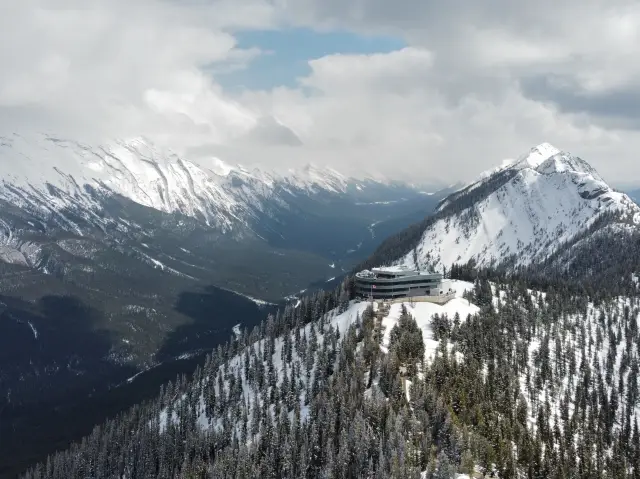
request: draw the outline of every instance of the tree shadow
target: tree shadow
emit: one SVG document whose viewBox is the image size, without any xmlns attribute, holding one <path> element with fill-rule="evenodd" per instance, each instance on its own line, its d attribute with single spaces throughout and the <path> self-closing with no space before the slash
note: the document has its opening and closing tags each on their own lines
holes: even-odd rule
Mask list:
<svg viewBox="0 0 640 479">
<path fill-rule="evenodd" d="M 133 374 L 135 369 L 129 366 L 120 366 L 108 360 L 112 342 L 107 332 L 96 327 L 102 319 L 101 313 L 75 297 L 67 296 L 45 296 L 34 302 L 0 295 L 0 476 L 14 477 L 20 469 L 62 447 L 66 447 L 70 441 L 90 432 L 95 422 L 74 411 L 74 406 L 85 399 L 93 392 L 105 389 L 111 381 Z"/>
<path fill-rule="evenodd" d="M 212 286 L 207 286 L 200 292 L 188 291 L 180 293 L 175 305 L 175 310 L 192 319 L 191 323 L 180 326 L 169 334 L 156 356 L 158 361 L 170 360 L 188 352 L 211 350 L 231 337 L 235 325 L 240 324 L 244 328 L 251 328 L 267 318 L 268 314 L 277 311 L 278 305 L 259 305 L 247 298 L 232 292 Z"/>
</svg>

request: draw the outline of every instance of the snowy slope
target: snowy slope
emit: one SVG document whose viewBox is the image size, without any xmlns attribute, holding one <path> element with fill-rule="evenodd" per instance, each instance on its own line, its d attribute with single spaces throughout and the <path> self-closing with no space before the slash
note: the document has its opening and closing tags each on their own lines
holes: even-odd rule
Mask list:
<svg viewBox="0 0 640 479">
<path fill-rule="evenodd" d="M 401 315 L 402 304 L 416 321 L 423 334 L 423 338 L 425 345 L 425 357 L 428 361 L 433 358 L 439 345 L 438 341 L 434 339 L 433 331 L 431 325 L 432 318 L 435 314 L 448 316 L 452 320 L 457 313 L 460 317 L 460 321 L 464 322 L 469 315 L 476 315 L 479 311 L 479 307 L 462 298 L 463 293 L 467 290 L 473 290 L 473 284 L 468 282 L 452 280 L 450 285 L 456 292 L 456 297 L 443 305 L 428 302 L 404 303 L 395 303 L 391 305 L 389 313 L 382 321 L 382 326 L 384 330 L 384 335 L 382 343 L 383 351 L 387 352 L 389 344 L 391 331 L 398 321 Z"/>
<path fill-rule="evenodd" d="M 337 330 L 343 333 L 359 318 L 370 304 L 365 302 L 351 302 L 345 312 L 340 313 L 336 310 L 331 311 L 326 319 L 328 324 L 322 328 L 319 323 L 306 325 L 303 329 L 303 334 L 309 336 L 312 332 L 312 326 L 317 334 L 318 345 L 322 346 L 327 330 Z M 218 369 L 217 374 L 223 374 L 223 369 L 237 371 L 241 376 L 241 394 L 242 400 L 238 402 L 246 405 L 251 416 L 255 408 L 255 401 L 259 392 L 259 388 L 251 383 L 244 372 L 247 354 L 240 354 L 230 359 L 228 363 Z M 286 375 L 291 375 L 291 364 L 303 362 L 295 350 L 292 354 L 292 361 L 287 365 L 283 360 L 284 337 L 280 337 L 275 340 L 272 357 L 274 368 L 275 384 L 280 385 Z M 198 402 L 198 425 L 203 429 L 219 429 L 223 426 L 221 419 L 207 413 L 204 403 L 205 399 L 202 394 Z M 249 350 L 260 357 L 266 341 L 261 340 L 249 346 Z M 163 432 L 168 419 L 167 407 L 160 412 L 159 421 Z M 299 398 L 302 418 L 306 419 L 308 415 L 308 408 L 304 403 L 304 398 L 302 393 Z M 180 416 L 174 405 L 174 411 L 171 418 L 174 424 L 179 424 L 181 420 Z M 220 395 L 220 384 L 228 385 L 227 381 L 215 381 L 215 394 Z M 303 380 L 307 388 L 308 382 L 311 375 Z M 316 371 L 314 365 L 312 372 Z M 295 340 L 292 334 L 291 339 Z"/>
<path fill-rule="evenodd" d="M 456 290 L 456 297 L 444 305 L 429 303 L 404 304 L 422 331 L 425 344 L 425 357 L 430 364 L 440 343 L 432 338 L 431 321 L 434 314 L 446 315 L 451 319 L 458 313 L 463 323 L 469 315 L 476 315 L 480 310 L 476 305 L 462 298 L 464 292 L 473 288 L 473 283 L 451 280 L 452 288 Z M 336 331 L 343 335 L 362 315 L 372 303 L 352 301 L 344 312 L 340 313 L 337 309 L 328 313 L 326 317 L 303 327 L 300 335 L 307 338 L 316 333 L 318 349 L 322 348 L 328 333 L 332 334 Z M 249 418 L 253 415 L 256 408 L 256 401 L 260 401 L 260 387 L 246 375 L 249 355 L 246 351 L 233 357 L 216 371 L 216 376 L 226 377 L 227 372 L 236 372 L 241 379 L 237 403 L 247 408 Z M 284 360 L 285 337 L 277 337 L 274 342 L 272 357 L 274 378 L 274 384 L 281 386 L 284 380 L 292 376 L 294 363 L 298 367 L 305 363 L 305 359 L 300 357 L 295 349 L 288 364 Z M 223 422 L 221 417 L 210 414 L 205 405 L 205 393 L 198 391 L 197 409 L 196 413 L 198 426 L 202 430 L 222 430 Z M 380 347 L 384 354 L 388 352 L 390 331 L 399 319 L 402 303 L 392 304 L 388 315 L 382 321 L 382 326 L 385 333 Z M 315 362 L 308 375 L 302 375 L 300 379 L 303 385 L 298 398 L 302 420 L 308 420 L 309 407 L 305 404 L 305 389 L 310 387 L 310 380 L 313 376 L 317 367 Z M 178 425 L 183 419 L 179 412 L 179 404 L 187 398 L 184 394 L 172 407 L 171 423 Z M 250 354 L 262 358 L 262 352 L 267 346 L 265 340 L 259 340 L 248 347 Z M 206 378 L 206 382 L 213 379 L 216 397 L 221 395 L 220 385 L 224 385 L 225 389 L 229 387 L 229 381 L 217 378 Z M 160 431 L 164 432 L 168 421 L 168 408 L 164 407 L 159 414 Z M 295 342 L 296 333 L 291 332 L 290 337 L 291 343 Z M 376 312 L 379 304 L 373 303 L 373 308 Z M 292 418 L 294 413 L 288 413 Z"/>
<path fill-rule="evenodd" d="M 338 172 L 330 168 L 320 168 L 314 164 L 309 164 L 300 170 L 289 170 L 289 176 L 285 176 L 285 182 L 289 185 L 295 188 L 309 190 L 313 190 L 320 189 L 336 193 L 341 193 L 345 191 L 349 183 L 349 179 Z"/>
<path fill-rule="evenodd" d="M 452 319 L 457 312 L 463 321 L 469 316 L 479 313 L 479 308 L 461 297 L 464 292 L 473 288 L 473 283 L 451 280 L 452 288 L 456 290 L 456 297 L 443 306 L 431 303 L 404 304 L 422 330 L 425 343 L 425 358 L 432 359 L 439 343 L 433 339 L 430 322 L 434 314 L 447 315 Z M 352 301 L 344 312 L 333 310 L 322 320 L 302 327 L 302 335 L 309 337 L 312 333 L 312 327 L 316 333 L 319 347 L 324 343 L 326 332 L 338 330 L 343 335 L 358 319 L 372 303 Z M 252 410 L 254 400 L 258 391 L 244 374 L 246 354 L 240 354 L 230 359 L 225 368 L 232 371 L 236 370 L 241 374 L 242 402 Z M 276 384 L 280 385 L 285 375 L 291 374 L 290 367 L 283 360 L 284 337 L 280 337 L 275 340 L 272 354 Z M 389 314 L 381 321 L 385 334 L 381 346 L 382 352 L 387 352 L 390 332 L 398 320 L 402 303 L 392 304 Z M 220 421 L 207 415 L 204 406 L 204 398 L 201 398 L 198 422 L 203 429 L 221 426 Z M 256 354 L 265 347 L 265 341 L 261 340 L 249 346 Z M 303 394 L 299 397 L 302 410 L 302 416 L 307 417 Z M 164 425 L 167 421 L 166 409 L 160 412 L 160 424 Z M 291 364 L 304 361 L 293 350 Z M 176 425 L 179 421 L 178 412 L 174 412 L 173 420 Z M 373 303 L 374 312 L 378 309 L 378 303 Z M 291 341 L 295 341 L 295 334 L 291 333 Z M 216 389 L 216 395 L 221 391 Z"/>
<path fill-rule="evenodd" d="M 544 142 L 519 158 L 483 175 L 478 181 L 466 186 L 443 201 L 433 221 L 429 222 L 417 246 L 397 262 L 414 266 L 417 259 L 418 266 L 439 268 L 456 263 L 465 263 L 473 259 L 481 266 L 496 265 L 509 260 L 518 265 L 526 265 L 545 258 L 561 245 L 587 229 L 604 213 L 620 212 L 620 222 L 637 229 L 640 224 L 640 209 L 627 195 L 613 190 L 587 162 Z"/>
<path fill-rule="evenodd" d="M 573 355 L 573 364 L 586 365 L 593 371 L 593 375 L 602 381 L 602 372 L 608 370 L 604 390 L 607 396 L 617 395 L 624 407 L 618 413 L 622 417 L 624 409 L 628 409 L 628 414 L 632 417 L 640 418 L 640 404 L 626 404 L 626 395 L 621 392 L 632 383 L 637 381 L 629 371 L 629 366 L 638 360 L 637 348 L 624 348 L 633 344 L 634 330 L 624 327 L 628 321 L 637 324 L 638 317 L 637 299 L 621 297 L 613 300 L 604 307 L 588 303 L 585 314 L 576 314 L 566 315 L 553 325 L 550 331 L 542 331 L 529 342 L 529 369 L 540 374 L 538 364 L 540 356 L 547 355 L 553 365 L 555 371 L 562 370 L 561 360 L 568 361 L 566 356 Z M 581 378 L 576 375 L 557 376 L 553 382 L 545 384 L 541 390 L 536 391 L 534 384 L 536 378 L 522 373 L 519 378 L 521 389 L 533 406 L 529 420 L 532 427 L 536 427 L 536 413 L 538 405 L 550 404 L 552 413 L 550 427 L 555 427 L 557 422 L 562 428 L 559 418 L 563 400 L 573 394 L 580 386 Z M 589 346 L 586 350 L 581 347 L 585 330 L 588 336 L 587 342 Z M 615 430 L 624 422 L 620 416 L 615 422 Z M 575 405 L 569 404 L 568 411 L 573 412 Z M 615 329 L 618 333 L 617 337 L 610 332 Z M 609 315 L 608 323 L 602 319 Z M 636 389 L 638 385 L 631 385 L 632 389 Z"/>
<path fill-rule="evenodd" d="M 136 242 L 141 236 L 167 237 L 176 232 L 183 239 L 195 228 L 208 234 L 207 241 L 230 240 L 257 240 L 302 249 L 310 242 L 295 231 L 287 230 L 314 218 L 306 212 L 321 209 L 326 216 L 342 216 L 344 202 L 355 207 L 348 213 L 356 216 L 361 201 L 396 200 L 405 196 L 412 199 L 402 211 L 421 200 L 419 190 L 382 180 L 348 178 L 331 169 L 311 165 L 284 173 L 228 164 L 216 157 L 192 160 L 159 148 L 146 139 L 117 140 L 101 145 L 90 145 L 45 134 L 12 134 L 0 136 L 0 261 L 30 267 L 42 264 L 46 255 L 42 250 L 42 244 L 50 244 L 68 233 L 82 238 L 107 239 L 110 244 L 122 244 L 124 238 Z M 376 207 L 362 207 L 363 213 L 382 217 L 391 213 L 374 211 Z M 338 246 L 345 252 L 351 242 L 327 248 L 329 252 Z"/>
</svg>

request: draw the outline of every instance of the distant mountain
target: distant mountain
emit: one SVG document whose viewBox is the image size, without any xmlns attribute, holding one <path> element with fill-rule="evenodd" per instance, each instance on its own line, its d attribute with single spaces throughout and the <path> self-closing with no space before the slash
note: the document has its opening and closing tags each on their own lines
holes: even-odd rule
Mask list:
<svg viewBox="0 0 640 479">
<path fill-rule="evenodd" d="M 473 261 L 479 267 L 524 266 L 545 261 L 564 248 L 570 246 L 588 232 L 590 236 L 615 231 L 637 232 L 640 224 L 640 208 L 627 195 L 613 190 L 588 163 L 578 157 L 543 142 L 513 162 L 509 162 L 485 174 L 478 180 L 451 194 L 440 203 L 434 215 L 387 240 L 366 264 L 402 263 L 421 268 L 432 268 L 440 270 L 455 263 L 461 264 Z"/>
</svg>

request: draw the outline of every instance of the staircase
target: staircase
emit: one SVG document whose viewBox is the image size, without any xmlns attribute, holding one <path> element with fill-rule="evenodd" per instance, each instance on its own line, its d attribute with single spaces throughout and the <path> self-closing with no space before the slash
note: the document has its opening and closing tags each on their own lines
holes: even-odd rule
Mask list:
<svg viewBox="0 0 640 479">
<path fill-rule="evenodd" d="M 374 315 L 374 319 L 373 338 L 376 342 L 381 343 L 382 341 L 383 333 L 381 324 L 383 319 L 389 315 L 390 309 L 390 304 L 384 301 L 377 301 L 377 309 Z"/>
</svg>

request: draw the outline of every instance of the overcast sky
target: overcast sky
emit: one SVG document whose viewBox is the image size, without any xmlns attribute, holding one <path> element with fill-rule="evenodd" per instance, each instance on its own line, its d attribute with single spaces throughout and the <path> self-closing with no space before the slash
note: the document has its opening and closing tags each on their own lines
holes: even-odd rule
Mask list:
<svg viewBox="0 0 640 479">
<path fill-rule="evenodd" d="M 640 2 L 621 0 L 483 0 L 89 0 L 0 0 L 0 132 L 40 130 L 94 142 L 142 135 L 191 158 L 215 155 L 229 162 L 281 167 L 308 163 L 327 164 L 346 172 L 372 170 L 400 179 L 456 181 L 469 179 L 545 140 L 588 161 L 613 184 L 640 182 Z"/>
</svg>

